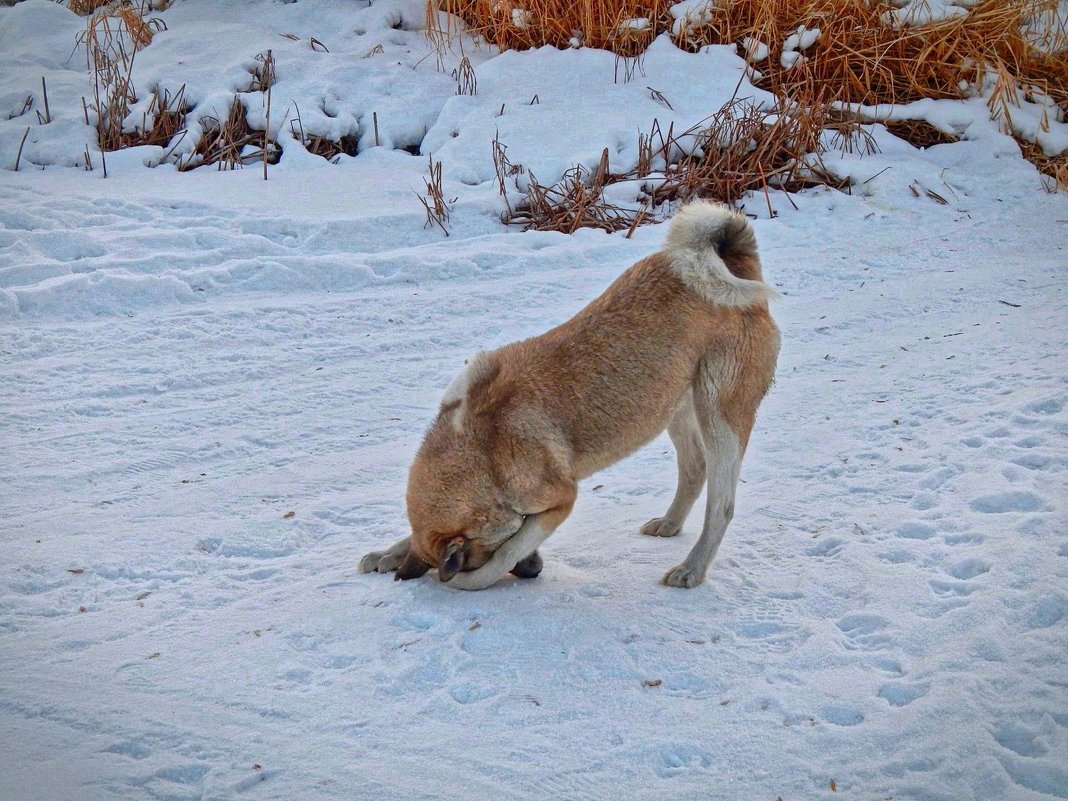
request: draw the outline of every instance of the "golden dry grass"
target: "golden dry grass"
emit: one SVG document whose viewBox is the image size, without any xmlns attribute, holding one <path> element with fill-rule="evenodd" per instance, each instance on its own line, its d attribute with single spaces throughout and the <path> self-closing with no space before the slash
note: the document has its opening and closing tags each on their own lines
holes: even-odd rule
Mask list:
<svg viewBox="0 0 1068 801">
<path fill-rule="evenodd" d="M 1032 162 L 1036 167 L 1046 178 L 1045 186 L 1049 192 L 1063 191 L 1068 192 L 1068 151 L 1052 157 L 1046 155 L 1040 146 L 1034 144 L 1021 142 L 1021 149 L 1025 158 Z"/>
<path fill-rule="evenodd" d="M 574 39 L 584 46 L 609 49 L 622 55 L 631 56 L 641 53 L 670 20 L 669 9 L 674 0 L 428 0 L 428 30 L 437 31 L 437 10 L 453 14 L 464 21 L 470 32 L 478 34 L 502 49 L 526 49 L 548 45 L 568 48 Z M 646 20 L 648 24 L 639 23 L 627 24 L 633 20 Z M 442 31 L 447 38 L 452 32 Z"/>
<path fill-rule="evenodd" d="M 764 198 L 770 215 L 776 215 L 768 189 L 779 189 L 789 193 L 817 184 L 848 191 L 851 183 L 826 170 L 819 155 L 829 149 L 874 152 L 875 143 L 861 125 L 836 113 L 826 102 L 805 105 L 783 100 L 773 109 L 760 108 L 747 99 L 734 98 L 710 117 L 685 131 L 664 130 L 655 122 L 650 133 L 639 137 L 639 155 L 636 168 L 622 172 L 613 171 L 608 150 L 604 150 L 597 168 L 572 167 L 557 184 L 542 185 L 532 173 L 526 176 L 525 197 L 513 207 L 508 200 L 508 184 L 525 170 L 508 159 L 506 146 L 494 141 L 494 158 L 499 189 L 507 205 L 502 221 L 538 230 L 554 230 L 570 233 L 583 226 L 611 231 L 628 230 L 654 218 L 650 210 L 664 202 L 705 198 L 736 205 L 751 191 Z M 604 191 L 608 186 L 630 182 L 643 205 L 633 209 L 606 201 Z"/>
<path fill-rule="evenodd" d="M 1019 99 L 1035 92 L 1047 95 L 1068 115 L 1068 31 L 1053 13 L 1059 0 L 981 0 L 961 15 L 914 25 L 894 24 L 895 6 L 883 0 L 718 0 L 693 19 L 672 20 L 669 0 L 427 0 L 428 34 L 441 45 L 449 44 L 456 31 L 439 28 L 438 10 L 460 17 L 472 32 L 502 49 L 581 45 L 606 48 L 621 56 L 638 56 L 656 35 L 668 30 L 679 47 L 695 50 L 710 44 L 736 44 L 744 52 L 743 41 L 759 42 L 767 46 L 768 57 L 753 64 L 753 82 L 791 103 L 790 109 L 810 109 L 810 121 L 831 103 L 898 104 L 925 98 L 966 98 L 991 73 L 998 81 L 988 100 L 993 118 L 1006 122 Z M 553 188 L 533 185 L 544 211 L 533 225 L 555 225 L 547 204 L 555 198 L 559 207 L 576 209 L 597 227 L 621 228 L 625 224 L 612 209 L 603 220 L 589 210 L 590 200 L 597 190 L 597 175 L 575 169 Z M 1067 153 L 1051 158 L 1032 143 L 1020 141 L 1024 155 L 1063 189 L 1068 181 Z M 904 120 L 888 124 L 894 132 L 921 147 L 952 140 L 924 122 Z M 821 30 L 818 39 L 796 57 L 783 58 L 784 41 L 802 27 Z M 683 186 L 712 180 L 704 164 L 687 163 L 671 167 L 684 177 Z M 736 190 L 717 179 L 713 195 L 725 200 L 736 200 Z M 751 163 L 750 183 L 766 179 L 767 164 Z M 625 23 L 640 17 L 649 25 L 635 28 Z M 566 214 L 560 222 L 569 226 L 574 221 Z M 676 186 L 671 195 L 686 194 Z"/>
<path fill-rule="evenodd" d="M 277 144 L 270 140 L 265 141 L 264 131 L 252 129 L 247 121 L 247 109 L 235 95 L 224 119 L 209 117 L 200 118 L 204 129 L 191 154 L 184 156 L 178 164 L 178 171 L 186 171 L 213 164 L 219 171 L 238 169 L 245 165 L 265 161 L 272 164 L 277 163 L 280 153 Z M 252 152 L 245 152 L 248 145 L 259 149 Z"/>
<path fill-rule="evenodd" d="M 109 4 L 110 0 L 69 0 L 68 6 L 74 13 L 84 16 L 92 13 L 101 7 Z"/>
<path fill-rule="evenodd" d="M 780 96 L 805 98 L 815 85 L 836 101 L 869 104 L 905 103 L 923 98 L 960 98 L 968 95 L 989 70 L 1007 78 L 1010 84 L 1039 89 L 1068 110 L 1068 54 L 1050 55 L 1029 45 L 1022 29 L 1054 0 L 983 0 L 960 16 L 913 26 L 892 26 L 887 17 L 894 6 L 862 0 L 735 0 L 714 8 L 708 23 L 679 32 L 679 45 L 694 47 L 713 42 L 740 42 L 748 36 L 769 46 L 770 57 L 754 65 L 762 74 L 757 82 Z M 793 66 L 784 66 L 781 43 L 800 26 L 820 29 L 820 37 Z M 1064 33 L 1051 27 L 1054 19 L 1048 16 L 1044 31 L 1046 47 L 1054 49 L 1068 46 Z"/>
<path fill-rule="evenodd" d="M 754 65 L 760 72 L 759 82 L 779 95 L 790 96 L 814 84 L 829 92 L 834 100 L 871 104 L 906 102 L 921 98 L 956 98 L 965 92 L 962 82 L 974 82 L 986 68 L 1004 66 L 1022 82 L 1043 88 L 1060 103 L 1068 102 L 1068 35 L 1048 13 L 1057 0 L 982 0 L 963 15 L 919 25 L 893 26 L 885 16 L 896 9 L 891 3 L 866 0 L 733 0 L 710 3 L 707 14 L 673 25 L 670 0 L 427 0 L 428 28 L 433 36 L 449 40 L 455 32 L 438 28 L 438 10 L 460 17 L 472 32 L 502 49 L 523 49 L 549 45 L 565 48 L 575 42 L 632 57 L 640 53 L 657 34 L 670 30 L 678 46 L 693 49 L 710 44 L 740 44 L 746 37 L 766 44 L 770 57 Z M 806 57 L 789 68 L 780 61 L 784 40 L 801 26 L 820 29 L 820 38 L 802 53 Z M 1030 19 L 1038 19 L 1046 52 L 1059 52 L 1055 57 L 1028 45 L 1021 30 Z M 626 23 L 637 18 L 649 24 L 637 28 Z"/>
</svg>

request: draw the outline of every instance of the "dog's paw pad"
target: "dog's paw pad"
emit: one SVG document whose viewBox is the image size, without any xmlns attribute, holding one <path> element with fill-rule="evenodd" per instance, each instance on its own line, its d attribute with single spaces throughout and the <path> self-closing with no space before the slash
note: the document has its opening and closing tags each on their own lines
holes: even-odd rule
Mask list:
<svg viewBox="0 0 1068 801">
<path fill-rule="evenodd" d="M 666 573 L 661 582 L 667 586 L 681 588 L 691 588 L 696 586 L 703 582 L 704 575 L 686 564 L 682 564 L 673 568 Z"/>
<path fill-rule="evenodd" d="M 681 530 L 681 523 L 676 522 L 667 518 L 661 517 L 652 519 L 641 527 L 640 533 L 647 536 L 662 537 L 671 537 L 677 535 Z"/>
</svg>

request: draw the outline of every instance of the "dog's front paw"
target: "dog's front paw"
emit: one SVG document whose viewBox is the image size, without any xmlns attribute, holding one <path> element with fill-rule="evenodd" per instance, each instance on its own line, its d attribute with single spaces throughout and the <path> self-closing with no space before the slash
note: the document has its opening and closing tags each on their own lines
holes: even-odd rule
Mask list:
<svg viewBox="0 0 1068 801">
<path fill-rule="evenodd" d="M 661 583 L 669 587 L 686 588 L 692 588 L 703 582 L 704 578 L 703 572 L 700 572 L 685 563 L 673 568 L 667 572 L 663 578 Z"/>
<path fill-rule="evenodd" d="M 672 537 L 678 534 L 681 530 L 681 523 L 677 522 L 665 517 L 651 519 L 640 528 L 640 533 L 647 536 L 662 537 Z"/>
<path fill-rule="evenodd" d="M 403 560 L 405 554 L 398 554 L 386 549 L 386 551 L 374 551 L 367 554 L 362 558 L 359 564 L 359 568 L 360 572 L 365 573 L 375 572 L 382 573 L 387 573 L 396 570 Z"/>
<path fill-rule="evenodd" d="M 538 552 L 534 551 L 533 553 L 521 560 L 510 572 L 517 577 L 523 579 L 535 578 L 539 575 L 543 568 L 543 560 Z"/>
</svg>

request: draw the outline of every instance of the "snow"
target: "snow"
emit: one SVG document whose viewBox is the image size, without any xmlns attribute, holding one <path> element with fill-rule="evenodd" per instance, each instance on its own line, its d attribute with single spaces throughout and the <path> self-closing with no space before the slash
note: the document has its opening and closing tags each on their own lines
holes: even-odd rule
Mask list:
<svg viewBox="0 0 1068 801">
<path fill-rule="evenodd" d="M 770 51 L 767 45 L 753 37 L 743 37 L 742 44 L 746 60 L 751 64 L 758 63 L 765 60 L 768 56 Z"/>
<path fill-rule="evenodd" d="M 784 339 L 776 385 L 763 405 L 744 465 L 735 518 L 705 585 L 670 591 L 656 581 L 687 552 L 701 520 L 697 509 L 677 541 L 640 537 L 638 526 L 664 511 L 674 491 L 674 456 L 666 436 L 583 484 L 574 514 L 546 544 L 541 577 L 460 594 L 430 578 L 402 583 L 356 571 L 359 557 L 406 534 L 403 497 L 408 464 L 448 382 L 474 352 L 533 335 L 567 318 L 664 239 L 663 225 L 625 235 L 522 233 L 504 228 L 489 150 L 495 135 L 544 182 L 610 148 L 614 169 L 631 166 L 639 130 L 700 120 L 733 94 L 745 64 L 729 47 L 688 55 L 657 39 L 638 79 L 615 83 L 613 56 L 588 49 L 497 54 L 464 40 L 479 81 L 476 96 L 456 96 L 454 52 L 439 71 L 421 33 L 422 3 L 179 3 L 160 13 L 168 27 L 136 58 L 135 83 L 182 85 L 202 111 L 243 85 L 257 52 L 274 49 L 281 161 L 269 170 L 177 172 L 154 147 L 108 155 L 109 177 L 81 168 L 87 75 L 72 42 L 85 23 L 47 0 L 0 8 L 0 99 L 15 112 L 47 75 L 52 124 L 0 114 L 0 492 L 0 800 L 143 799 L 632 799 L 839 798 L 1044 801 L 1068 797 L 1068 524 L 1068 376 L 1065 354 L 1068 201 L 1049 192 L 979 97 L 909 109 L 964 140 L 919 151 L 873 124 L 880 153 L 829 153 L 825 167 L 856 181 L 851 194 L 822 189 L 747 198 Z M 359 131 L 360 154 L 332 164 L 306 152 L 280 120 L 291 104 L 314 132 Z M 451 237 L 426 226 L 419 194 L 431 152 L 443 162 Z M 371 112 L 378 111 L 382 146 L 366 138 Z M 19 139 L 31 127 L 19 172 L 11 171 Z M 651 99 L 647 85 L 665 93 L 674 111 Z M 771 100 L 743 82 L 738 95 Z M 877 120 L 905 112 L 869 108 Z"/>
<path fill-rule="evenodd" d="M 669 10 L 673 20 L 672 27 L 672 35 L 678 37 L 684 35 L 687 30 L 700 27 L 712 21 L 714 6 L 712 0 L 682 0 L 672 4 Z"/>
<path fill-rule="evenodd" d="M 782 50 L 785 51 L 805 50 L 812 46 L 821 37 L 821 30 L 818 28 L 807 28 L 803 24 L 785 39 Z"/>
<path fill-rule="evenodd" d="M 882 15 L 883 22 L 895 28 L 918 27 L 964 16 L 974 3 L 969 0 L 965 2 L 958 0 L 909 0 L 903 3 L 894 3 L 900 7 Z"/>
</svg>

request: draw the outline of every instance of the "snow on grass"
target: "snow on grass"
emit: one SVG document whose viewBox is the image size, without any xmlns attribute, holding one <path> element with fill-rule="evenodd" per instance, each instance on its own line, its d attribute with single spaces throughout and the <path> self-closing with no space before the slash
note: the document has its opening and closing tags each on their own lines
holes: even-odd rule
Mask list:
<svg viewBox="0 0 1068 801">
<path fill-rule="evenodd" d="M 80 114 L 88 79 L 68 48 L 83 23 L 55 4 L 30 0 L 0 11 L 0 98 L 17 108 L 47 74 L 53 123 L 0 115 L 0 164 L 13 164 L 12 140 L 33 128 L 21 171 L 0 170 L 0 484 L 6 517 L 0 535 L 0 799 L 28 799 L 767 798 L 1057 799 L 1067 797 L 1068 542 L 1065 521 L 1068 378 L 1063 365 L 1068 201 L 1048 193 L 979 99 L 912 108 L 965 141 L 918 151 L 874 125 L 879 154 L 829 154 L 826 166 L 855 180 L 851 195 L 824 189 L 748 199 L 785 341 L 776 385 L 763 406 L 744 466 L 735 519 L 704 586 L 676 592 L 655 583 L 696 536 L 697 513 L 676 542 L 640 537 L 637 527 L 666 508 L 674 488 L 674 458 L 666 436 L 584 484 L 574 514 L 547 544 L 542 576 L 464 595 L 428 579 L 400 584 L 356 572 L 358 557 L 403 535 L 406 467 L 449 379 L 472 352 L 538 333 L 572 315 L 632 262 L 661 246 L 659 225 L 633 235 L 518 233 L 503 229 L 489 146 L 496 134 L 543 179 L 608 147 L 622 168 L 651 119 L 693 121 L 719 107 L 737 85 L 743 60 L 722 47 L 687 55 L 658 40 L 638 80 L 615 84 L 613 57 L 592 50 L 492 54 L 471 48 L 479 94 L 462 98 L 427 48 L 413 2 L 211 5 L 229 47 L 208 36 L 204 4 L 179 3 L 161 14 L 168 27 L 138 58 L 134 80 L 183 82 L 198 108 L 241 88 L 256 54 L 271 46 L 279 64 L 273 100 L 325 134 L 357 129 L 361 152 L 334 165 L 307 152 L 279 126 L 284 155 L 265 183 L 259 170 L 177 172 L 147 148 L 108 155 L 110 177 L 73 167 L 91 133 Z M 400 149 L 424 125 L 423 148 L 445 164 L 452 237 L 426 228 L 418 199 L 426 162 Z M 384 144 L 367 147 L 366 116 L 377 109 Z M 646 85 L 665 93 L 675 110 L 654 101 Z"/>
</svg>

